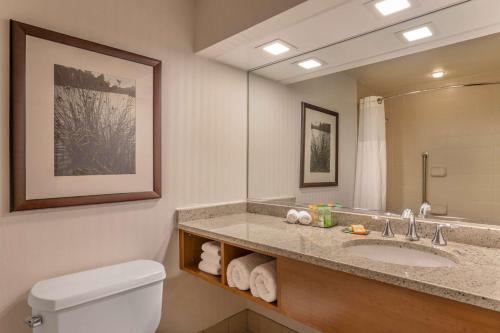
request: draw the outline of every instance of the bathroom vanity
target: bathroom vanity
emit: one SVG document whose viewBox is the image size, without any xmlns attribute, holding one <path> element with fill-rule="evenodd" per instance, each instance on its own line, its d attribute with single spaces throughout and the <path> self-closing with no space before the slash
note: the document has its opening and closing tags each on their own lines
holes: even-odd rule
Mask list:
<svg viewBox="0 0 500 333">
<path fill-rule="evenodd" d="M 242 213 L 211 218 L 179 221 L 180 253 L 181 269 L 211 283 L 279 312 L 284 315 L 324 332 L 416 332 L 434 331 L 445 332 L 467 332 L 500 333 L 500 249 L 482 247 L 452 242 L 443 248 L 430 247 L 430 239 L 423 238 L 416 242 L 407 242 L 401 234 L 391 239 L 382 238 L 380 232 L 374 231 L 367 236 L 344 234 L 340 226 L 329 229 L 324 229 L 284 223 L 281 217 L 247 213 Z M 250 292 L 241 291 L 227 286 L 225 271 L 230 260 L 251 252 L 258 252 L 277 258 L 278 298 L 275 303 L 267 303 L 251 296 Z M 384 246 L 416 250 L 430 256 L 414 266 L 389 263 L 365 258 L 351 249 L 359 245 Z M 221 242 L 223 276 L 214 276 L 199 271 L 197 265 L 201 251 L 201 244 L 208 240 L 216 240 Z M 443 260 L 433 261 L 432 256 Z"/>
</svg>

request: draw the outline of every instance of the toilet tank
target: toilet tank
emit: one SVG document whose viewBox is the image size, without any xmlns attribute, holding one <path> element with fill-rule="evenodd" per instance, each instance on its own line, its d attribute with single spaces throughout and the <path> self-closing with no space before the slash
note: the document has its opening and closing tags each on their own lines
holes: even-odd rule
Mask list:
<svg viewBox="0 0 500 333">
<path fill-rule="evenodd" d="M 161 316 L 163 281 L 165 277 L 165 271 L 163 265 L 157 262 L 149 260 L 137 260 L 124 263 L 57 277 L 36 283 L 31 290 L 28 300 L 34 317 L 41 317 L 41 324 L 33 329 L 33 333 L 153 333 L 157 329 Z"/>
</svg>

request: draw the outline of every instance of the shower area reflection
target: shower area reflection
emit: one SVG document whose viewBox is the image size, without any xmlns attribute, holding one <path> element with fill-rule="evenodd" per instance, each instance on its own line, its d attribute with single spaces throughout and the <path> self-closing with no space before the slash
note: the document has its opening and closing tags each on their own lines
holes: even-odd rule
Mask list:
<svg viewBox="0 0 500 333">
<path fill-rule="evenodd" d="M 385 114 L 385 126 L 376 118 L 363 122 L 363 115 L 366 110 L 363 100 L 377 98 L 373 96 L 361 98 L 355 197 L 354 207 L 372 210 L 385 210 L 385 187 L 380 185 L 384 174 L 380 165 L 387 161 L 388 186 L 387 209 L 395 213 L 407 207 L 417 208 L 420 217 L 436 217 L 454 220 L 477 219 L 487 221 L 496 221 L 497 208 L 494 203 L 495 195 L 485 198 L 484 202 L 478 201 L 482 196 L 479 191 L 495 186 L 496 171 L 487 167 L 495 167 L 496 153 L 496 139 L 499 118 L 495 116 L 499 105 L 495 98 L 500 91 L 500 81 L 486 81 L 460 84 L 452 84 L 400 93 L 385 97 L 379 97 L 377 101 L 380 109 Z M 377 138 L 371 137 L 372 152 L 367 152 L 363 131 L 369 131 L 372 135 L 382 128 L 384 132 Z M 385 131 L 387 126 L 388 145 L 387 160 L 381 155 L 386 142 Z M 365 169 L 369 171 L 371 176 L 366 177 Z M 379 149 L 375 148 L 375 142 L 379 142 Z M 460 169 L 460 165 L 465 165 L 466 169 Z M 373 188 L 381 189 L 374 193 Z M 475 78 L 461 78 L 465 80 Z M 495 136 L 488 136 L 488 132 Z"/>
<path fill-rule="evenodd" d="M 388 157 L 387 210 L 397 211 L 403 207 L 413 207 L 417 209 L 424 201 L 431 203 L 430 215 L 443 217 L 456 216 L 483 222 L 498 223 L 499 202 L 498 163 L 499 152 L 497 143 L 500 133 L 499 99 L 500 85 L 494 84 L 437 90 L 386 100 Z M 423 171 L 427 164 L 427 172 Z"/>
</svg>

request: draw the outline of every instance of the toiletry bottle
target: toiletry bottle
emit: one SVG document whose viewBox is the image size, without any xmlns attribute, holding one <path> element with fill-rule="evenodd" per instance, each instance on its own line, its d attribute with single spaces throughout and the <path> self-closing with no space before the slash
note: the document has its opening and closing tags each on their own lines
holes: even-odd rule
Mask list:
<svg viewBox="0 0 500 333">
<path fill-rule="evenodd" d="M 325 227 L 325 209 L 324 205 L 319 205 L 317 209 L 318 213 L 318 217 L 317 224 L 315 224 L 319 227 Z"/>
<path fill-rule="evenodd" d="M 332 222 L 332 218 L 331 209 L 330 205 L 325 205 L 324 210 L 324 226 L 325 228 L 329 228 L 333 226 Z"/>
<path fill-rule="evenodd" d="M 312 224 L 313 226 L 316 222 L 318 218 L 317 213 L 317 206 L 313 204 L 309 204 L 311 205 L 308 205 L 310 216 L 311 214 L 312 220 Z"/>
</svg>

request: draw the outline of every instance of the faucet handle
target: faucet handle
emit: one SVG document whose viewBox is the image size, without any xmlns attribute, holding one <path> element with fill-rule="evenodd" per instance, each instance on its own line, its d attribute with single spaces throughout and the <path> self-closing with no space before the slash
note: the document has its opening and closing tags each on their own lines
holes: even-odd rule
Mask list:
<svg viewBox="0 0 500 333">
<path fill-rule="evenodd" d="M 447 245 L 447 241 L 444 237 L 442 230 L 445 227 L 451 227 L 451 225 L 449 224 L 437 224 L 436 229 L 436 231 L 432 239 L 432 245 L 441 246 L 445 246 Z"/>
<path fill-rule="evenodd" d="M 405 209 L 404 209 L 401 215 L 401 218 L 404 219 L 409 219 L 413 216 L 414 218 L 414 214 L 412 209 L 411 208 L 407 208 Z"/>
<path fill-rule="evenodd" d="M 428 202 L 426 201 L 421 204 L 419 212 L 419 217 L 424 218 L 426 218 L 431 212 L 431 204 Z"/>
</svg>

